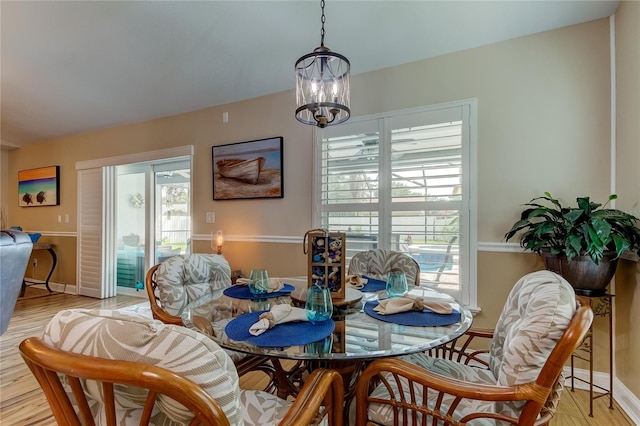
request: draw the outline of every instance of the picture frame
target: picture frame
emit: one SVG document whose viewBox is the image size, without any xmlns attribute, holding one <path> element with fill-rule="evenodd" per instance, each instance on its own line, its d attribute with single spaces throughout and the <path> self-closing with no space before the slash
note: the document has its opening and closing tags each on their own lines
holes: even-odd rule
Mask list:
<svg viewBox="0 0 640 426">
<path fill-rule="evenodd" d="M 60 167 L 57 165 L 18 171 L 18 206 L 23 207 L 56 206 L 60 204 Z"/>
<path fill-rule="evenodd" d="M 212 146 L 213 200 L 253 199 L 268 198 L 283 198 L 283 136 L 269 138 L 214 146 Z"/>
</svg>

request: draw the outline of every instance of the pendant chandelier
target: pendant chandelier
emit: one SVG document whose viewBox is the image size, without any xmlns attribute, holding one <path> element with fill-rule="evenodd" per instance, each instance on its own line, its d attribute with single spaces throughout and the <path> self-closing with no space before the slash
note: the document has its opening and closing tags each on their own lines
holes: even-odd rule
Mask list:
<svg viewBox="0 0 640 426">
<path fill-rule="evenodd" d="M 345 122 L 350 116 L 350 63 L 345 56 L 331 51 L 328 47 L 324 46 L 325 29 L 324 0 L 321 3 L 322 15 L 321 44 L 311 53 L 305 55 L 298 59 L 295 65 L 296 75 L 296 119 L 303 123 L 317 126 L 321 128 Z"/>
</svg>

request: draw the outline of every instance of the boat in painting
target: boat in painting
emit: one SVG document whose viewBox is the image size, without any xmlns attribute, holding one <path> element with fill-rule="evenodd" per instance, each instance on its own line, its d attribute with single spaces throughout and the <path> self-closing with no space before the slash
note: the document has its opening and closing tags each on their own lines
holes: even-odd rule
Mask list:
<svg viewBox="0 0 640 426">
<path fill-rule="evenodd" d="M 227 178 L 235 179 L 257 185 L 260 173 L 266 161 L 264 157 L 258 157 L 256 158 L 247 160 L 239 159 L 229 159 L 221 160 L 216 162 L 220 176 Z"/>
</svg>

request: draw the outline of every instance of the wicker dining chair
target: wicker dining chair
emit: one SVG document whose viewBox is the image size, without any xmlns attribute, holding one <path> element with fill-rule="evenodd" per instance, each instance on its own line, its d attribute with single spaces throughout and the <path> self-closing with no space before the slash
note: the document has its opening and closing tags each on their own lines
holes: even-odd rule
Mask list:
<svg viewBox="0 0 640 426">
<path fill-rule="evenodd" d="M 343 383 L 340 374 L 319 368 L 308 379 L 294 402 L 281 399 L 267 392 L 240 389 L 238 375 L 230 358 L 215 342 L 198 332 L 130 313 L 76 309 L 60 311 L 48 324 L 42 338 L 34 337 L 24 340 L 19 347 L 22 356 L 41 386 L 58 424 L 68 426 L 101 424 L 108 425 L 237 425 L 256 426 L 265 424 L 302 426 L 325 423 L 331 426 L 342 426 Z"/>
<path fill-rule="evenodd" d="M 549 271 L 538 271 L 521 278 L 511 291 L 494 331 L 471 332 L 471 338 L 486 337 L 491 338 L 489 350 L 468 349 L 476 345 L 470 344 L 465 351 L 457 347 L 439 354 L 445 357 L 432 357 L 423 353 L 405 356 L 400 359 L 387 359 L 375 361 L 367 367 L 359 378 L 356 394 L 356 425 L 436 424 L 455 425 L 546 425 L 555 413 L 563 387 L 563 366 L 585 337 L 593 320 L 593 313 L 589 306 L 577 306 L 574 290 L 562 277 Z"/>
<path fill-rule="evenodd" d="M 420 267 L 416 260 L 409 255 L 404 253 L 390 250 L 380 249 L 373 249 L 356 253 L 350 260 L 348 268 L 348 274 L 359 274 L 386 281 L 388 273 L 392 270 L 399 270 L 405 272 L 408 284 L 414 283 L 416 286 L 420 285 Z"/>
<path fill-rule="evenodd" d="M 197 253 L 195 254 L 174 256 L 150 268 L 146 275 L 145 284 L 151 307 L 153 317 L 167 324 L 183 325 L 180 315 L 188 303 L 219 290 L 231 286 L 231 269 L 226 259 L 222 255 Z"/>
<path fill-rule="evenodd" d="M 161 321 L 166 324 L 184 325 L 180 315 L 188 303 L 210 294 L 215 291 L 220 291 L 227 287 L 231 286 L 231 269 L 226 259 L 222 255 L 197 253 L 188 255 L 174 256 L 150 268 L 146 274 L 145 287 L 148 295 L 153 318 Z M 272 362 L 267 357 L 252 356 L 235 352 L 227 351 L 236 366 L 239 376 L 254 371 L 260 371 L 270 377 L 264 389 L 270 392 L 276 391 L 276 373 Z M 194 324 L 204 333 L 211 336 L 215 336 L 215 332 L 210 322 L 203 318 L 193 318 Z"/>
</svg>

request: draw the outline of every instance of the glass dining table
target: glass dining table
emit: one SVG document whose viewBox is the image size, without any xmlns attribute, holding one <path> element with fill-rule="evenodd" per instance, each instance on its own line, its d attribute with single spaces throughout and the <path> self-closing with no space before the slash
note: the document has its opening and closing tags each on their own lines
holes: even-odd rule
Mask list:
<svg viewBox="0 0 640 426">
<path fill-rule="evenodd" d="M 267 346 L 233 339 L 228 335 L 227 325 L 235 319 L 269 310 L 274 304 L 289 304 L 303 308 L 307 289 L 307 277 L 283 278 L 293 291 L 278 296 L 260 299 L 230 297 L 220 290 L 190 303 L 181 314 L 184 325 L 197 331 L 204 320 L 212 325 L 215 335 L 211 338 L 223 348 L 243 353 L 271 358 L 275 360 L 298 360 L 297 368 L 288 370 L 286 375 L 280 375 L 277 381 L 279 396 L 296 395 L 300 387 L 303 373 L 320 367 L 336 369 L 341 372 L 345 383 L 346 410 L 355 390 L 355 383 L 359 374 L 369 361 L 385 357 L 395 357 L 430 350 L 441 346 L 457 338 L 470 328 L 473 318 L 470 310 L 450 296 L 426 287 L 411 287 L 409 294 L 426 300 L 449 303 L 459 314 L 454 323 L 433 326 L 397 324 L 385 318 L 381 319 L 374 317 L 366 306 L 386 297 L 385 291 L 364 292 L 348 287 L 345 298 L 335 302 L 332 319 L 335 326 L 329 335 L 316 341 L 290 346 L 278 346 L 278 342 L 270 342 Z"/>
</svg>

